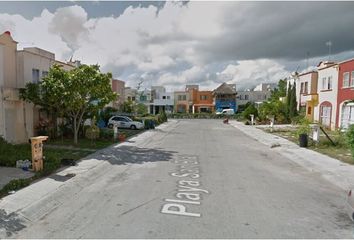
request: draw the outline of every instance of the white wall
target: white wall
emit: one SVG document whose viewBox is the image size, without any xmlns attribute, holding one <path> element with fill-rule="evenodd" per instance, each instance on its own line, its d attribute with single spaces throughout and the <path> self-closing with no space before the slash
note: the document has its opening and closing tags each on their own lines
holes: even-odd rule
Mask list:
<svg viewBox="0 0 354 240">
<path fill-rule="evenodd" d="M 161 93 L 160 91 L 159 97 L 158 99 L 154 99 L 153 103 L 156 107 L 157 106 L 174 105 L 174 93 L 169 92 Z M 164 95 L 166 98 L 166 99 L 163 99 Z M 167 97 L 168 96 L 171 99 L 167 99 Z"/>
<path fill-rule="evenodd" d="M 319 122 L 320 118 L 320 104 L 326 101 L 330 102 L 332 104 L 331 123 L 331 129 L 335 129 L 336 113 L 337 104 L 338 84 L 338 68 L 336 65 L 334 66 L 323 69 L 318 70 L 318 84 L 317 89 L 319 101 L 318 105 L 314 110 L 314 120 Z M 331 91 L 327 91 L 322 89 L 322 80 L 324 77 L 328 78 L 328 76 L 332 76 L 332 89 Z"/>
<path fill-rule="evenodd" d="M 310 73 L 308 74 L 299 76 L 299 77 L 296 83 L 296 90 L 297 106 L 298 111 L 299 109 L 299 104 L 302 106 L 306 106 L 306 101 L 312 100 L 311 99 L 311 95 L 306 95 L 311 93 L 311 85 L 312 73 Z M 301 83 L 304 83 L 305 85 L 306 81 L 308 85 L 307 90 L 307 94 L 300 94 L 301 88 Z"/>
<path fill-rule="evenodd" d="M 0 136 L 6 137 L 5 136 L 5 123 L 4 107 L 2 91 L 1 89 L 4 85 L 4 66 L 3 57 L 4 59 L 3 45 L 0 44 Z"/>
<path fill-rule="evenodd" d="M 19 76 L 18 79 L 18 83 L 19 87 L 24 87 L 26 83 L 32 82 L 32 69 L 39 69 L 40 79 L 42 75 L 43 70 L 44 71 L 48 72 L 50 68 L 54 63 L 54 58 L 48 58 L 48 53 L 49 52 L 44 51 L 45 55 L 40 55 L 26 50 L 18 52 L 18 64 L 17 62 Z M 40 50 L 39 53 L 43 53 Z M 54 57 L 54 53 L 53 55 L 49 55 Z"/>
</svg>

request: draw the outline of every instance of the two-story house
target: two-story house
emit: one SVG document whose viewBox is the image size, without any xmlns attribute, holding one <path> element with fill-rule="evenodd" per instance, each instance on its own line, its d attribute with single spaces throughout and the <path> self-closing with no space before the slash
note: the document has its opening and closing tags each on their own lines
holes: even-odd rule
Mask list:
<svg viewBox="0 0 354 240">
<path fill-rule="evenodd" d="M 152 86 L 151 89 L 152 104 L 150 108 L 153 108 L 149 111 L 156 115 L 162 111 L 164 111 L 167 113 L 171 113 L 173 112 L 174 104 L 174 93 L 170 92 L 166 92 L 166 89 L 162 86 Z"/>
<path fill-rule="evenodd" d="M 336 114 L 337 104 L 338 82 L 338 76 L 339 68 L 337 63 L 331 62 L 320 62 L 317 69 L 318 73 L 318 84 L 317 88 L 318 98 L 318 105 L 314 107 L 314 120 L 320 123 L 325 127 L 329 129 L 334 130 L 336 125 Z"/>
<path fill-rule="evenodd" d="M 236 112 L 237 111 L 236 100 L 236 94 L 237 96 L 236 89 L 236 84 L 231 84 L 223 83 L 213 91 L 214 103 L 216 111 L 220 111 L 224 109 L 232 109 Z"/>
<path fill-rule="evenodd" d="M 194 113 L 198 113 L 205 112 L 210 113 L 214 111 L 213 96 L 213 92 L 211 91 L 199 91 L 199 90 L 195 92 L 195 94 L 196 96 L 192 106 L 192 112 Z"/>
<path fill-rule="evenodd" d="M 174 92 L 174 96 L 175 104 L 174 102 L 175 110 L 173 110 L 177 113 L 188 113 L 189 111 L 189 92 L 187 91 L 176 91 Z"/>
<path fill-rule="evenodd" d="M 297 104 L 297 110 L 302 110 L 305 112 L 305 116 L 311 121 L 315 120 L 314 119 L 314 108 L 317 107 L 318 103 L 318 72 L 316 71 L 312 71 L 304 73 L 298 75 L 296 80 L 296 94 L 298 106 Z"/>
<path fill-rule="evenodd" d="M 354 59 L 350 59 L 339 63 L 338 89 L 337 99 L 336 120 L 336 127 L 345 129 L 349 127 L 349 125 L 354 124 Z"/>
</svg>

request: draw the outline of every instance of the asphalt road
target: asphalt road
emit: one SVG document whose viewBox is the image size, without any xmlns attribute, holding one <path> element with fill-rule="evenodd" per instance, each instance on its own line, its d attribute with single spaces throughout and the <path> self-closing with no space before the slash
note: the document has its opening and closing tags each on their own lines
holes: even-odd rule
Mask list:
<svg viewBox="0 0 354 240">
<path fill-rule="evenodd" d="M 169 127 L 144 134 L 139 138 L 133 139 L 125 145 L 107 149 L 104 154 L 93 155 L 98 159 L 106 162 L 85 176 L 71 178 L 66 185 L 55 195 L 48 199 L 57 203 L 48 208 L 47 213 L 27 221 L 24 228 L 11 237 L 26 238 L 352 238 L 354 227 L 344 211 L 344 192 L 319 176 L 305 169 L 245 135 L 230 125 L 222 124 L 222 120 L 182 120 L 169 123 Z"/>
</svg>

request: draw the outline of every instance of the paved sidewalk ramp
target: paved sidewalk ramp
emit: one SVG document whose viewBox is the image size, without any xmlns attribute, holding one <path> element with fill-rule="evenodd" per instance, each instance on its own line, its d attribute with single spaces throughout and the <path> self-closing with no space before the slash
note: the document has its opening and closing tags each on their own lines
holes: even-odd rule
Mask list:
<svg viewBox="0 0 354 240">
<path fill-rule="evenodd" d="M 231 125 L 237 128 L 247 135 L 262 143 L 271 147 L 277 145 L 281 146 L 272 149 L 278 152 L 289 159 L 304 167 L 310 171 L 318 173 L 323 177 L 335 185 L 346 191 L 349 189 L 354 188 L 354 166 L 340 161 L 320 153 L 304 148 L 300 148 L 297 144 L 280 137 L 263 131 L 253 126 L 245 125 L 242 123 L 235 121 L 230 121 L 230 125 Z"/>
</svg>

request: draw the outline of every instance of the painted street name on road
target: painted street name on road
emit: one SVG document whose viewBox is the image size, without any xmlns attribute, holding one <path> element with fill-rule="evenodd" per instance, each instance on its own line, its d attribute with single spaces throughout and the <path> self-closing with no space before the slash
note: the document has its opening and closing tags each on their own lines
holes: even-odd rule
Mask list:
<svg viewBox="0 0 354 240">
<path fill-rule="evenodd" d="M 177 190 L 175 196 L 178 199 L 163 199 L 166 203 L 162 206 L 161 213 L 170 214 L 193 217 L 200 217 L 202 213 L 193 212 L 189 210 L 192 205 L 201 205 L 202 194 L 207 194 L 210 192 L 206 190 L 199 187 L 202 185 L 198 179 L 201 177 L 200 172 L 200 165 L 197 156 L 185 155 L 181 156 L 178 156 L 178 159 L 173 161 L 177 166 L 177 170 L 169 174 L 173 177 L 181 179 L 177 181 Z"/>
</svg>

